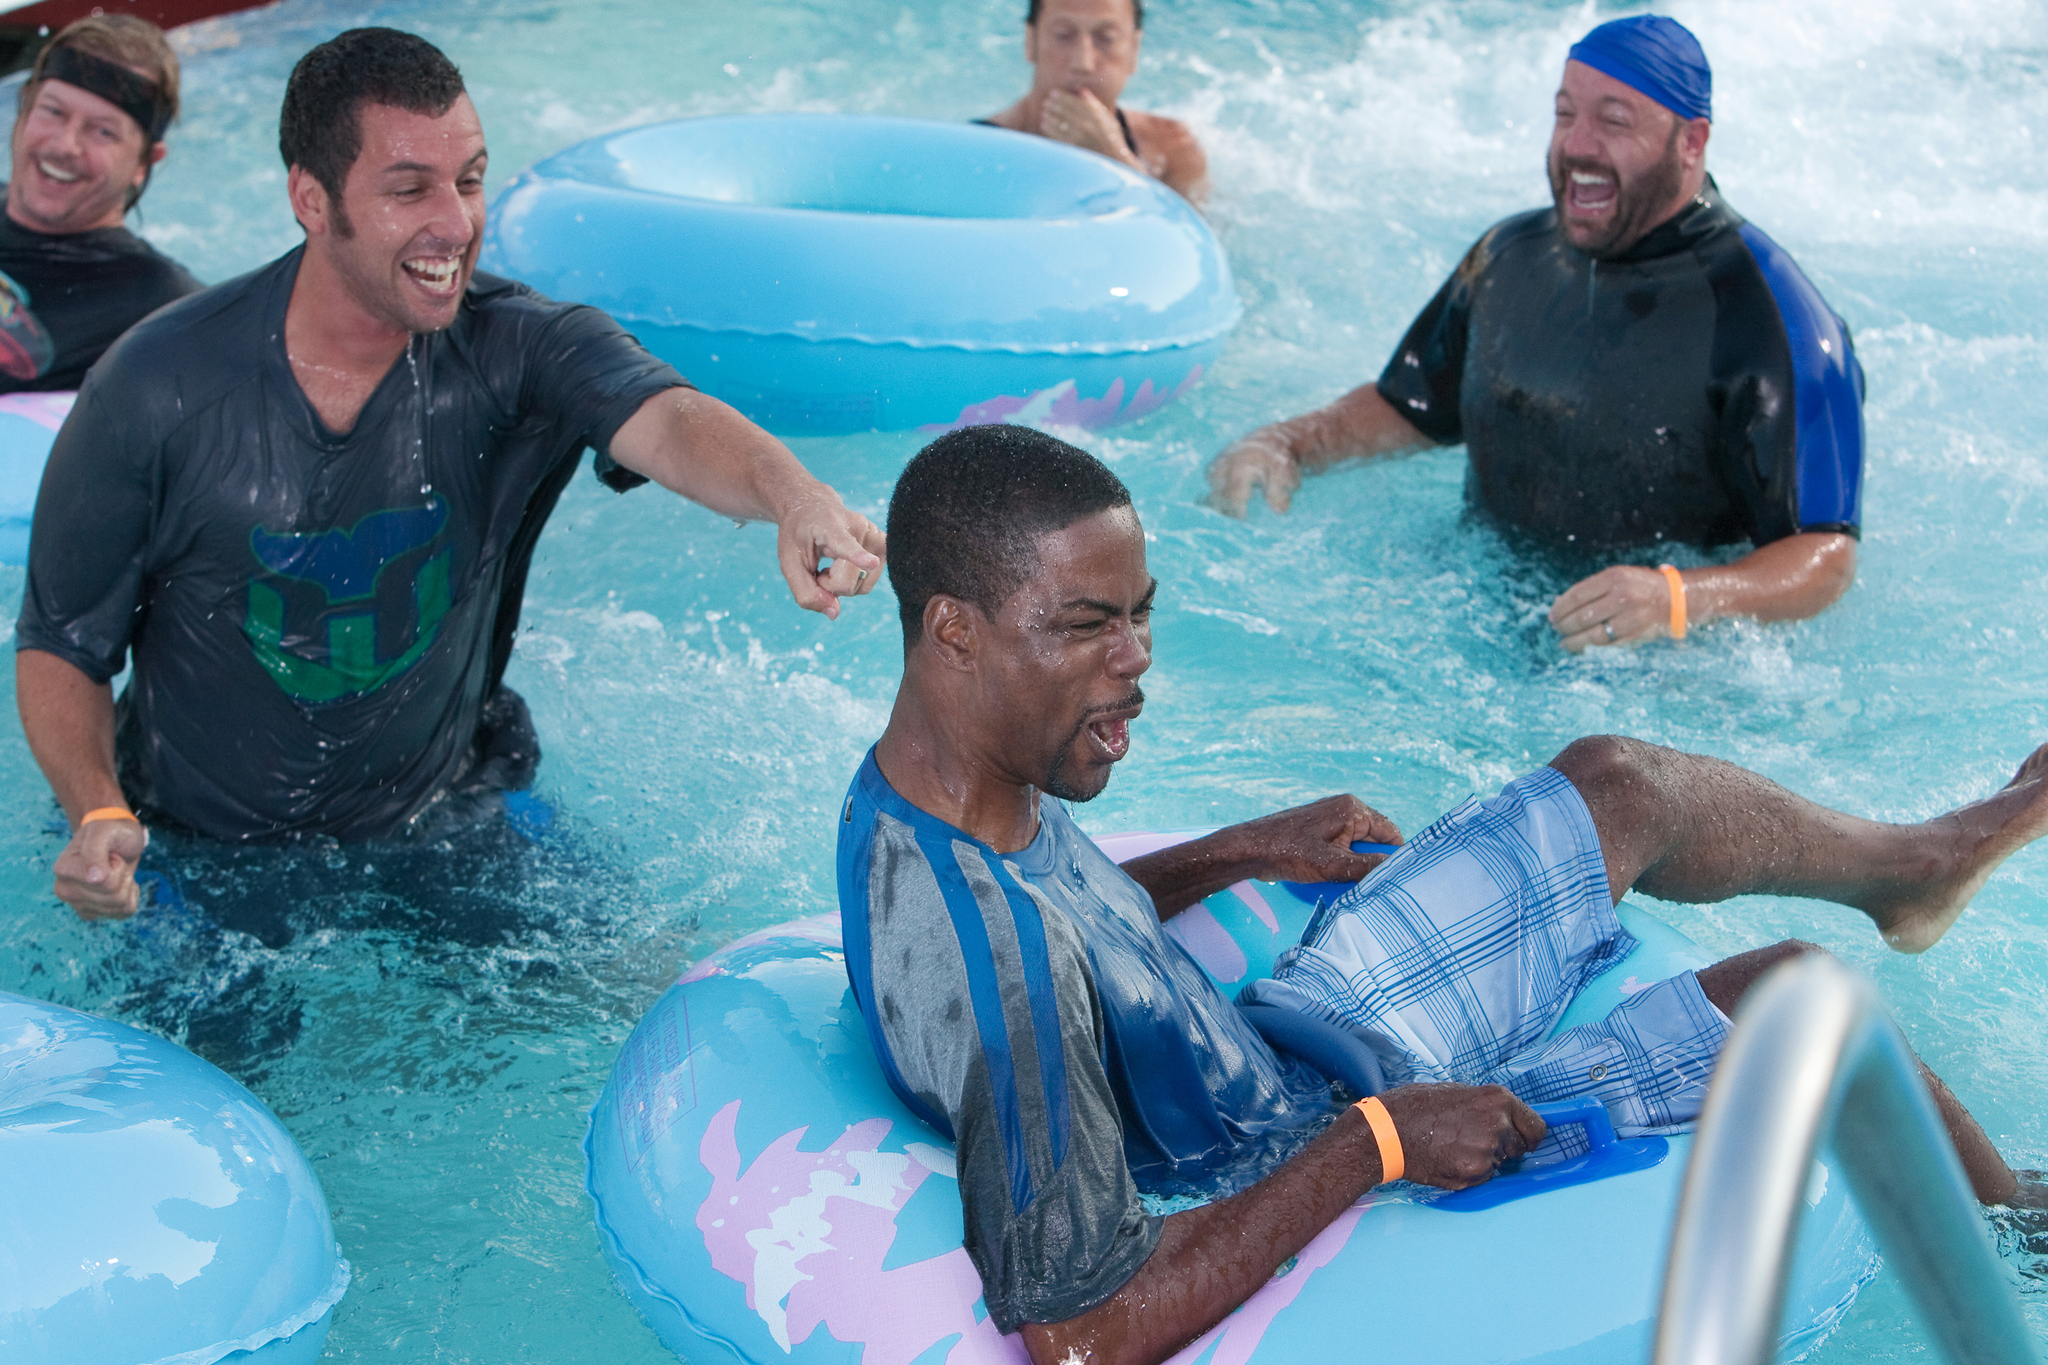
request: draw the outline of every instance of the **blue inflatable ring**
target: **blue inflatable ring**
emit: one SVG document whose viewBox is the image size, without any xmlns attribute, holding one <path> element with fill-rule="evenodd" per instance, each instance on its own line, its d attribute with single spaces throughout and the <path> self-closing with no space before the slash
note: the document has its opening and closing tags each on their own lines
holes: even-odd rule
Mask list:
<svg viewBox="0 0 2048 1365">
<path fill-rule="evenodd" d="M 541 162 L 508 185 L 490 212 L 483 265 L 557 298 L 601 307 L 698 386 L 776 432 L 795 435 L 931 428 L 1016 419 L 1097 428 L 1141 417 L 1192 385 L 1210 368 L 1242 311 L 1224 254 L 1203 220 L 1173 191 L 1106 158 L 1037 137 L 987 127 L 892 118 L 797 114 L 701 117 L 657 124 L 588 141 Z"/>
<path fill-rule="evenodd" d="M 43 469 L 56 433 L 76 400 L 75 391 L 0 395 L 0 564 L 17 565 L 26 564 L 31 519 Z"/>
<path fill-rule="evenodd" d="M 320 1356 L 333 1310 L 349 1283 L 319 1184 L 291 1138 L 261 1102 L 217 1068 L 170 1042 L 89 1014 L 0 991 L 0 1358 L 12 1365 L 209 1365 L 232 1356 L 236 1365 L 308 1365 Z"/>
<path fill-rule="evenodd" d="M 689 1360 L 887 1365 L 1023 1365 L 1024 1347 L 988 1322 L 977 1275 L 965 1252 L 952 1146 L 909 1114 L 884 1081 L 846 980 L 836 913 L 779 926 L 737 941 L 695 965 L 635 1027 L 592 1114 L 584 1148 L 602 1246 L 624 1290 L 668 1347 Z M 1514 1362 L 1639 1364 L 1649 1356 L 1670 1227 L 1692 1137 L 1611 1140 L 1602 1112 L 1582 1116 L 1596 1151 L 1563 1165 L 1511 1174 L 1454 1196 L 1403 1183 L 1374 1190 L 1343 1214 L 1237 1312 L 1174 1358 L 1181 1365 L 1282 1365 L 1355 1356 L 1364 1330 L 1377 1354 L 1444 1365 Z M 1821 1162 L 1810 1181 L 1781 1349 L 1798 1356 L 1832 1331 L 1876 1267 L 1874 1243 L 1840 1180 Z M 1320 889 L 1242 882 L 1169 920 L 1169 930 L 1228 991 L 1269 971 L 1275 955 L 1300 937 Z M 1621 917 L 1641 946 L 1579 994 L 1559 1029 L 1598 1019 L 1638 986 L 1705 964 L 1708 958 L 1678 931 L 1627 905 Z M 1189 835 L 1124 835 L 1099 841 L 1121 861 Z"/>
</svg>

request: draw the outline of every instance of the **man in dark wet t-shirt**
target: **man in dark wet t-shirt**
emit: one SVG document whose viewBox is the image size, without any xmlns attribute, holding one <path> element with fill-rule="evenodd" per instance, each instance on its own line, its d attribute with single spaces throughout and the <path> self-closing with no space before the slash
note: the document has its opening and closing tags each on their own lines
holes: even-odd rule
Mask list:
<svg viewBox="0 0 2048 1365">
<path fill-rule="evenodd" d="M 138 203 L 152 170 L 167 154 L 163 136 L 179 105 L 179 63 L 159 28 L 130 14 L 93 15 L 64 28 L 40 54 L 22 90 L 11 142 L 11 168 L 0 226 L 0 392 L 77 389 L 90 365 L 129 327 L 156 309 L 202 288 L 196 279 L 123 226 L 127 212 Z"/>
<path fill-rule="evenodd" d="M 1470 799 L 1411 840 L 1354 796 L 1333 796 L 1117 864 L 1080 829 L 1064 804 L 1097 797 L 1135 741 L 1158 593 L 1128 490 L 1099 461 L 1040 432 L 1004 425 L 949 433 L 910 461 L 889 504 L 890 568 L 906 638 L 903 679 L 885 732 L 857 771 L 839 814 L 838 880 L 847 974 L 883 1075 L 910 1110 L 954 1143 L 965 1238 L 991 1319 L 1043 1365 L 1079 1361 L 1150 1365 L 1217 1323 L 1367 1190 L 1396 1178 L 1456 1189 L 1490 1179 L 1502 1160 L 1563 1153 L 1530 1104 L 1596 1097 L 1624 1136 L 1683 1130 L 1697 1117 L 1737 1001 L 1768 966 L 1813 949 L 1790 941 L 1643 984 L 1598 1023 L 1556 1028 L 1574 993 L 1636 946 L 1614 908 L 1632 886 L 1658 898 L 1709 901 L 1754 891 L 1834 899 L 1864 910 L 1892 948 L 1917 952 L 1939 939 L 2006 855 L 2048 830 L 2048 745 L 1990 797 L 1920 826 L 1883 825 L 1827 811 L 1735 766 L 1613 736 L 1583 739 L 1486 799 Z M 1359 883 L 1325 905 L 1265 978 L 1230 1001 L 1161 923 L 1245 878 Z M 1922 1068 L 1975 1192 L 1986 1203 L 2048 1203 L 2039 1173 L 2014 1173 L 1952 1094 Z M 1210 1195 L 1215 1201 L 1161 1218 L 1146 1211 L 1140 1192 Z M 1402 845 L 1387 859 L 1352 851 L 1354 839 Z M 1499 1275 L 1513 1275 L 1513 1248 L 1499 1248 Z"/>
<path fill-rule="evenodd" d="M 1862 375 L 1845 327 L 1782 248 L 1727 206 L 1705 169 L 1712 75 L 1695 38 L 1669 18 L 1639 16 L 1603 24 L 1572 49 L 1558 94 L 1548 164 L 1555 206 L 1504 220 L 1484 235 L 1410 328 L 1379 378 L 1321 409 L 1259 430 L 1225 450 L 1209 468 L 1213 505 L 1240 516 L 1257 487 L 1283 512 L 1303 477 L 1349 459 L 1462 442 L 1469 448 L 1468 496 L 1481 509 L 1540 545 L 1649 559 L 1659 544 L 1752 546 L 1733 562 L 1686 569 L 1625 563 L 1595 573 L 1559 595 L 1549 617 L 1567 649 L 1645 641 L 1727 614 L 1769 620 L 1811 617 L 1839 598 L 1854 578 L 1863 468 Z"/>
<path fill-rule="evenodd" d="M 270 266 L 175 304 L 131 331 L 92 372 L 52 451 L 37 503 L 17 646 L 18 698 L 29 742 L 75 830 L 56 866 L 57 892 L 87 918 L 135 912 L 134 866 L 147 841 L 135 811 L 229 841 L 319 835 L 354 841 L 433 832 L 529 780 L 538 754 L 523 702 L 502 685 L 535 540 L 587 444 L 598 449 L 597 474 L 617 490 L 653 479 L 728 516 L 776 522 L 779 561 L 798 604 L 836 617 L 838 598 L 874 587 L 883 539 L 768 434 L 694 389 L 595 309 L 551 303 L 514 282 L 474 272 L 484 221 L 485 138 L 455 67 L 423 39 L 386 29 L 357 29 L 312 50 L 291 75 L 280 124 L 289 195 L 307 241 Z M 108 685 L 127 663 L 133 671 L 117 708 Z"/>
</svg>

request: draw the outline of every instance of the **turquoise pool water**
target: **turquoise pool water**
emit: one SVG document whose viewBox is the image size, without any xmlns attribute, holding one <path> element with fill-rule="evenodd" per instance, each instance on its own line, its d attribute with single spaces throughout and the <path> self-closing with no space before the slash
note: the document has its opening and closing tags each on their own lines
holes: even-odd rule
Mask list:
<svg viewBox="0 0 2048 1365">
<path fill-rule="evenodd" d="M 2048 336 L 2048 193 L 2037 176 L 2048 134 L 2048 12 L 2023 0 L 1833 0 L 1796 6 L 1708 0 L 1671 7 L 1705 42 L 1721 77 L 1711 161 L 1730 200 L 1790 248 L 1853 327 L 1870 380 L 1867 527 L 1859 584 L 1835 609 L 1802 626 L 1712 625 L 1681 646 L 1567 658 L 1541 623 L 1551 584 L 1460 518 L 1461 457 L 1444 451 L 1312 483 L 1292 516 L 1232 523 L 1197 506 L 1206 458 L 1237 431 L 1322 400 L 1377 370 L 1409 318 L 1485 224 L 1540 199 L 1548 98 L 1568 41 L 1611 10 L 1568 5 L 1159 0 L 1134 101 L 1190 118 L 1210 146 L 1218 189 L 1212 209 L 1249 312 L 1212 380 L 1179 406 L 1090 445 L 1132 484 L 1163 585 L 1150 706 L 1111 792 L 1081 813 L 1095 830 L 1219 822 L 1348 788 L 1412 828 L 1590 731 L 1615 730 L 1736 759 L 1817 798 L 1878 818 L 1920 818 L 1998 785 L 2048 729 Z M 378 852 L 333 848 L 183 860 L 190 901 L 244 906 L 230 931 L 163 914 L 130 927 L 84 928 L 47 895 L 52 807 L 18 733 L 0 733 L 0 986 L 115 1015 L 186 1041 L 252 1085 L 315 1160 L 357 1277 L 329 1340 L 333 1360 L 649 1363 L 671 1359 L 609 1283 L 581 1187 L 582 1122 L 631 1023 L 688 962 L 739 933 L 833 905 L 832 816 L 851 770 L 884 721 L 901 654 L 891 601 L 877 597 L 831 625 L 791 608 L 769 562 L 770 540 L 648 490 L 621 499 L 580 478 L 541 544 L 512 680 L 532 701 L 546 750 L 539 790 L 559 814 L 552 835 L 447 850 L 442 886 Z M 305 46 L 361 21 L 411 26 L 444 46 L 466 71 L 493 145 L 492 184 L 577 138 L 663 116 L 763 108 L 974 115 L 1023 82 L 1015 4 L 466 0 L 286 3 L 186 30 L 188 112 L 146 205 L 147 233 L 209 280 L 243 271 L 294 243 L 274 141 L 282 82 Z M 1733 951 L 1799 933 L 1875 976 L 1913 1040 L 2018 1164 L 2048 1166 L 2048 849 L 2019 855 L 1936 952 L 1914 960 L 1887 954 L 1855 913 L 1769 897 L 1661 912 L 1711 948 Z M 906 434 L 799 443 L 798 454 L 874 516 L 918 440 Z M 1914 1359 L 1922 1354 L 1902 1291 L 1882 1275 L 1818 1360 Z M 2048 1292 L 2026 1278 L 2029 1319 L 2048 1341 Z M 3 570 L 0 591 L 10 621 L 21 574 Z"/>
</svg>

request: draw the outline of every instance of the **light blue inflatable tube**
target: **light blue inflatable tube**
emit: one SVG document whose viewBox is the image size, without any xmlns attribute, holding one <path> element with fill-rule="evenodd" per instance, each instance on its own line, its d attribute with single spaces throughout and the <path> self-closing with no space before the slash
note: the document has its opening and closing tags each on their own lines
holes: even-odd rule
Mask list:
<svg viewBox="0 0 2048 1365">
<path fill-rule="evenodd" d="M 977 1275 L 965 1252 L 952 1146 L 909 1114 L 882 1077 L 846 979 L 836 913 L 780 926 L 738 941 L 695 965 L 635 1027 L 591 1116 L 585 1147 L 601 1243 L 622 1287 L 663 1341 L 687 1360 L 880 1365 L 1022 1365 L 1023 1347 L 988 1323 Z M 1179 1365 L 1284 1365 L 1372 1356 L 1443 1364 L 1639 1365 L 1648 1359 L 1667 1246 L 1691 1136 L 1613 1141 L 1577 1163 L 1512 1174 L 1456 1196 L 1398 1183 L 1361 1198 L 1239 1310 L 1174 1358 Z M 1876 1266 L 1874 1243 L 1827 1159 L 1812 1174 L 1781 1346 L 1787 1357 L 1809 1352 L 1835 1328 Z M 1269 968 L 1306 926 L 1320 889 L 1243 882 L 1174 917 L 1168 927 L 1228 993 Z M 1690 939 L 1627 905 L 1620 915 L 1641 946 L 1580 993 L 1559 1029 L 1598 1019 L 1637 987 L 1707 963 Z M 1099 841 L 1121 861 L 1188 835 L 1129 835 Z"/>
<path fill-rule="evenodd" d="M 26 564 L 31 519 L 43 468 L 57 432 L 74 403 L 75 391 L 0 395 L 0 564 L 17 565 Z"/>
<path fill-rule="evenodd" d="M 11 1365 L 209 1365 L 232 1357 L 235 1365 L 308 1365 L 319 1357 L 336 1304 L 350 1282 L 319 1184 L 288 1133 L 260 1101 L 218 1069 L 171 1042 L 82 1012 L 0 991 L 0 1359 Z"/>
<path fill-rule="evenodd" d="M 588 141 L 545 160 L 512 181 L 490 211 L 482 264 L 553 297 L 601 307 L 698 386 L 781 434 L 823 434 L 1033 419 L 1094 429 L 1141 417 L 1198 381 L 1212 364 L 1242 312 L 1223 250 L 1199 215 L 1171 189 L 1105 158 L 1033 136 L 988 127 L 893 118 L 793 114 L 716 116 L 661 123 Z"/>
</svg>

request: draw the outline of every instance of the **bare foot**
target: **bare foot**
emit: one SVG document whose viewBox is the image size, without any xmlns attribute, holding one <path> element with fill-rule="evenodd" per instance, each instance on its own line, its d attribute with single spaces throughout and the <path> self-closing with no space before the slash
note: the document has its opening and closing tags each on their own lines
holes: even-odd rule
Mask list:
<svg viewBox="0 0 2048 1365">
<path fill-rule="evenodd" d="M 1901 952 L 1922 953 L 1941 939 L 2000 864 L 2018 849 L 2048 833 L 2048 744 L 2032 752 L 2010 784 L 1992 796 L 1929 822 L 1929 826 L 1947 832 L 1958 842 L 1955 871 L 1932 881 L 1921 894 L 1870 911 L 1888 945 Z"/>
</svg>

